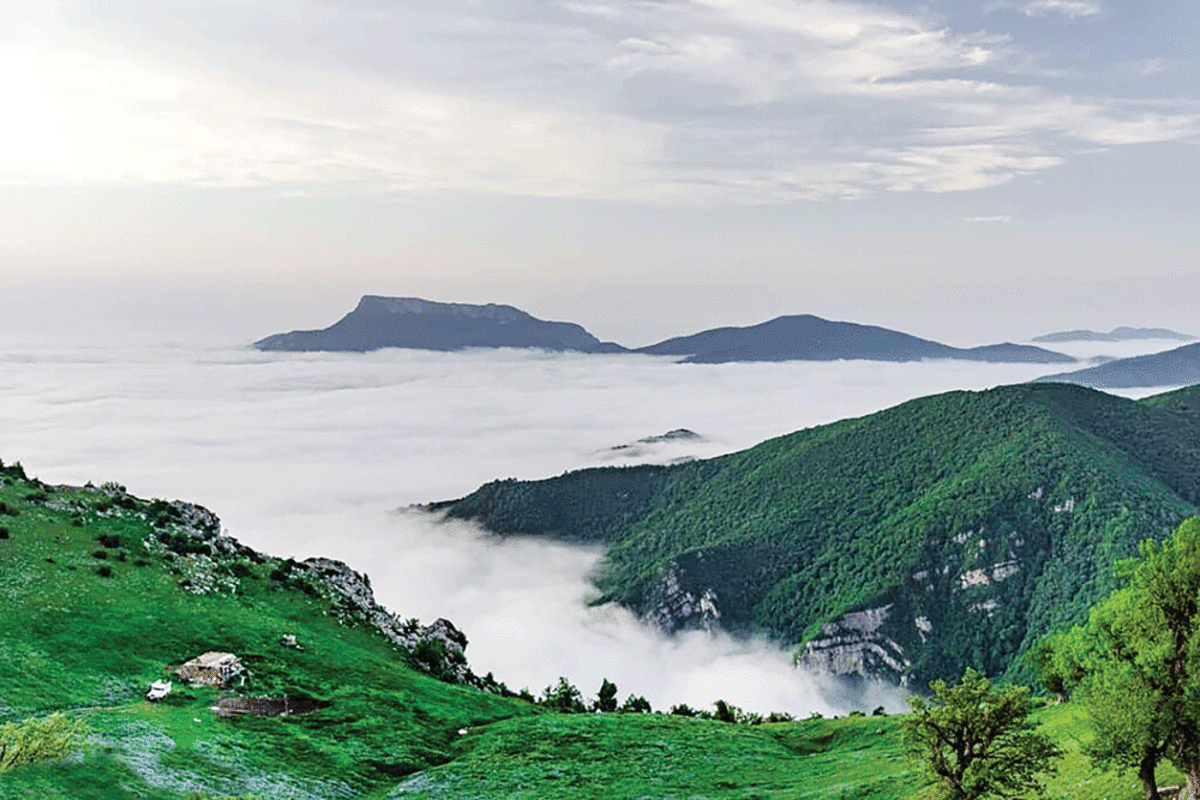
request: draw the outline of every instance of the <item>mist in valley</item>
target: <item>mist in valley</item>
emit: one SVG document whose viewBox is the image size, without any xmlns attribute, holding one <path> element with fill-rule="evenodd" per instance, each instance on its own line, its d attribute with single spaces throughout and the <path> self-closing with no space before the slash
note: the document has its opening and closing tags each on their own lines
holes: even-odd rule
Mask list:
<svg viewBox="0 0 1200 800">
<path fill-rule="evenodd" d="M 594 607 L 590 576 L 602 552 L 529 538 L 500 539 L 463 522 L 448 523 L 409 505 L 460 497 L 487 481 L 502 477 L 540 478 L 591 465 L 647 463 L 727 453 L 797 429 L 876 411 L 915 397 L 955 389 L 980 389 L 1032 379 L 1048 371 L 1045 366 L 957 362 L 893 363 L 853 362 L 687 365 L 648 356 L 591 356 L 503 350 L 443 354 L 393 349 L 365 354 L 267 354 L 238 345 L 72 345 L 24 340 L 4 347 L 1 386 L 6 399 L 0 457 L 51 483 L 120 482 L 137 496 L 187 499 L 215 510 L 229 534 L 254 548 L 280 556 L 336 558 L 369 575 L 378 601 L 401 617 L 449 618 L 469 636 L 468 658 L 476 671 L 538 694 L 563 675 L 592 697 L 605 677 L 618 685 L 621 697 L 643 694 L 657 710 L 681 703 L 704 708 L 719 698 L 754 712 L 843 713 L 851 708 L 905 707 L 901 691 L 877 685 L 850 697 L 835 683 L 794 670 L 789 652 L 777 644 L 700 631 L 665 637 L 617 606 Z M 1145 352 L 1162 343 L 1064 345 L 1076 356 Z M 611 449 L 681 427 L 702 437 Z"/>
</svg>

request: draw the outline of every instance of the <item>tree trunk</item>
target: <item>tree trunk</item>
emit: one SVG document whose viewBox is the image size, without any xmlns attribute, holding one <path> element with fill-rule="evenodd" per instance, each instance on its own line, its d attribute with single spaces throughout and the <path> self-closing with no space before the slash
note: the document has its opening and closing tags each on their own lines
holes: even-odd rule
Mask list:
<svg viewBox="0 0 1200 800">
<path fill-rule="evenodd" d="M 1142 783 L 1144 800 L 1161 800 L 1156 781 L 1156 767 L 1158 760 L 1157 752 L 1150 752 L 1145 754 L 1139 766 L 1138 774 Z"/>
<path fill-rule="evenodd" d="M 1175 764 L 1185 775 L 1185 790 L 1183 796 L 1192 800 L 1200 800 L 1200 732 L 1187 725 L 1183 725 L 1176 731 L 1175 740 Z"/>
</svg>

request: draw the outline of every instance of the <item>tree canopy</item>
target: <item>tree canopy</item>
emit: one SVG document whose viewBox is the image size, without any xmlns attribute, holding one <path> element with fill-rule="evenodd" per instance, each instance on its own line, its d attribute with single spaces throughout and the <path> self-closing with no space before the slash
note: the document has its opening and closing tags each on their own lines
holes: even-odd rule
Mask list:
<svg viewBox="0 0 1200 800">
<path fill-rule="evenodd" d="M 1123 585 L 1093 607 L 1087 623 L 1041 644 L 1034 659 L 1048 688 L 1072 689 L 1085 705 L 1095 730 L 1095 739 L 1088 751 L 1099 765 L 1138 768 L 1147 800 L 1158 798 L 1153 771 L 1164 754 L 1185 774 L 1190 794 L 1200 797 L 1200 518 L 1190 518 L 1160 545 L 1150 540 L 1142 543 L 1139 557 L 1118 565 Z"/>
<path fill-rule="evenodd" d="M 937 780 L 940 797 L 946 800 L 981 800 L 988 797 L 1015 798 L 1044 792 L 1041 776 L 1054 774 L 1053 760 L 1063 754 L 1030 718 L 1032 707 L 1028 687 L 1014 686 L 996 688 L 983 674 L 969 668 L 957 686 L 951 687 L 939 679 L 929 684 L 934 695 L 927 700 L 918 696 L 910 699 L 913 712 L 903 723 L 904 744 L 910 757 L 920 761 Z"/>
</svg>

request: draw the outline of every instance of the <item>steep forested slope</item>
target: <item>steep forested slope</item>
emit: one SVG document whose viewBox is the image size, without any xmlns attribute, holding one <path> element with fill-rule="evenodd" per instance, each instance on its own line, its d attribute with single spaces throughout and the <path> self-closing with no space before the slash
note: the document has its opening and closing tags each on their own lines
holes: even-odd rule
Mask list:
<svg viewBox="0 0 1200 800">
<path fill-rule="evenodd" d="M 804 659 L 841 673 L 889 673 L 922 681 L 934 675 L 957 676 L 968 663 L 1002 673 L 1035 636 L 1080 619 L 1088 605 L 1112 586 L 1111 564 L 1146 537 L 1162 537 L 1200 502 L 1200 422 L 1185 394 L 1140 403 L 1075 386 L 1046 384 L 1004 387 L 984 392 L 956 392 L 920 399 L 870 416 L 804 430 L 719 458 L 671 466 L 590 469 L 543 481 L 497 481 L 443 508 L 449 516 L 476 519 L 495 532 L 545 535 L 603 543 L 610 547 L 598 580 L 606 599 L 620 602 L 668 628 L 700 624 L 766 632 L 788 643 L 807 643 Z"/>
</svg>

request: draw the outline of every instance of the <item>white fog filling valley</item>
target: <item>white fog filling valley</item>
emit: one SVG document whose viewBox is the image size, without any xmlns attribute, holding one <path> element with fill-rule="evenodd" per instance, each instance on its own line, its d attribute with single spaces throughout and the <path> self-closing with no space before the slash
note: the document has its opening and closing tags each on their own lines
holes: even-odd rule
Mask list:
<svg viewBox="0 0 1200 800">
<path fill-rule="evenodd" d="M 851 698 L 832 682 L 793 669 L 790 652 L 767 641 L 697 631 L 668 636 L 648 627 L 622 607 L 589 605 L 597 594 L 588 578 L 602 552 L 528 537 L 500 539 L 463 522 L 445 522 L 408 505 L 461 497 L 491 479 L 540 478 L 591 465 L 662 463 L 678 457 L 706 457 L 737 450 L 794 430 L 872 412 L 922 395 L 1025 381 L 1062 368 L 944 361 L 916 363 L 845 362 L 691 365 L 646 356 L 593 356 L 505 350 L 452 353 L 388 350 L 365 354 L 262 354 L 243 347 L 142 347 L 69 346 L 24 342 L 3 348 L 4 418 L 0 457 L 49 483 L 121 482 L 136 496 L 189 500 L 218 513 L 229 535 L 272 556 L 335 558 L 368 575 L 380 603 L 403 618 L 449 618 L 468 635 L 472 669 L 537 695 L 563 675 L 592 698 L 605 677 L 618 685 L 620 696 L 643 695 L 660 711 L 680 703 L 707 709 L 718 698 L 753 712 L 844 713 L 852 707 L 904 709 L 903 691 L 878 684 Z M 705 437 L 614 451 L 613 447 L 681 427 Z"/>
</svg>

